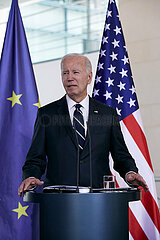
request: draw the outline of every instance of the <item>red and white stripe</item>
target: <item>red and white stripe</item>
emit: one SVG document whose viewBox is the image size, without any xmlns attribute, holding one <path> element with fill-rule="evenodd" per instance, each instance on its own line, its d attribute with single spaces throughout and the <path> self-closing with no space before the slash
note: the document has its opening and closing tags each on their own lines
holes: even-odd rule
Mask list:
<svg viewBox="0 0 160 240">
<path fill-rule="evenodd" d="M 146 193 L 142 190 L 142 201 L 133 202 L 128 205 L 130 206 L 129 213 L 129 239 L 140 240 L 147 240 L 145 239 L 154 240 L 160 240 L 160 218 L 156 190 L 154 176 L 152 165 L 147 145 L 146 138 L 144 132 L 139 110 L 138 110 L 127 117 L 120 122 L 121 127 L 127 147 L 128 147 L 129 151 L 135 160 L 140 173 L 145 180 L 149 188 L 149 192 Z M 122 180 L 117 173 L 113 170 L 113 174 L 115 174 L 117 179 L 118 185 L 123 187 L 128 185 Z"/>
</svg>

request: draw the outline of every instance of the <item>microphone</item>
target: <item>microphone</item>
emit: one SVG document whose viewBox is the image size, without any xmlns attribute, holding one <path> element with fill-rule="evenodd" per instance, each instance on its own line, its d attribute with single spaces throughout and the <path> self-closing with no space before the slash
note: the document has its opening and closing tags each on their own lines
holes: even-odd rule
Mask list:
<svg viewBox="0 0 160 240">
<path fill-rule="evenodd" d="M 92 152 L 91 154 L 92 149 L 91 146 L 92 146 L 91 142 L 91 138 L 90 131 L 88 124 L 87 125 L 88 132 L 89 142 L 89 151 L 90 165 L 90 193 L 94 192 L 93 191 L 93 185 L 92 172 L 93 168 L 92 170 Z"/>
<path fill-rule="evenodd" d="M 77 146 L 77 175 L 76 188 L 76 192 L 79 193 L 80 193 L 79 185 L 80 183 L 80 151 L 79 147 L 77 134 L 75 130 L 75 124 L 73 121 L 73 128 L 75 133 Z M 90 193 L 94 192 L 93 191 L 93 187 L 92 184 L 93 186 L 92 173 L 92 156 L 91 149 L 92 151 L 91 144 L 92 146 L 91 142 L 91 138 L 90 131 L 88 124 L 88 122 L 86 122 L 88 132 L 89 144 L 89 155 L 90 169 L 89 167 L 90 175 L 90 187 L 89 185 Z"/>
<path fill-rule="evenodd" d="M 80 177 L 80 151 L 79 147 L 77 134 L 75 128 L 75 123 L 73 120 L 73 128 L 75 133 L 77 146 L 77 172 L 76 187 L 76 192 L 79 193 L 79 189 Z"/>
</svg>

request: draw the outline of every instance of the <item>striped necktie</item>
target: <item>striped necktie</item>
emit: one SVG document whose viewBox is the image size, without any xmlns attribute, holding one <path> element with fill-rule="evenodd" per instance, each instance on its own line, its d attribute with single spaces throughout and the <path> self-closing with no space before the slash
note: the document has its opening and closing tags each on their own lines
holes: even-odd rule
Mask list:
<svg viewBox="0 0 160 240">
<path fill-rule="evenodd" d="M 73 117 L 73 125 L 77 134 L 78 143 L 80 150 L 83 150 L 85 139 L 85 133 L 84 120 L 82 112 L 80 109 L 82 106 L 83 105 L 77 104 L 75 105 L 75 109 Z"/>
</svg>

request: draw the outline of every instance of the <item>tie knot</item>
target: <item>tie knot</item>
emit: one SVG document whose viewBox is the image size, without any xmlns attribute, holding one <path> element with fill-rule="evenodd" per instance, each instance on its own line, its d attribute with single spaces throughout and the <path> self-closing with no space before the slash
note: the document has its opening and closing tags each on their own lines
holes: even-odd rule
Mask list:
<svg viewBox="0 0 160 240">
<path fill-rule="evenodd" d="M 81 110 L 79 109 L 83 106 L 80 104 L 76 104 L 75 106 L 76 110 Z"/>
</svg>

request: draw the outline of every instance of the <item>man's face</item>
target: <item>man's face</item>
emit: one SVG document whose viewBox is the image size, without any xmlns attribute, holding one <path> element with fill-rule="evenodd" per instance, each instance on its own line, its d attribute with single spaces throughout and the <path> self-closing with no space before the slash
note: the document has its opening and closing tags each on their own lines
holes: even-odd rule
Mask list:
<svg viewBox="0 0 160 240">
<path fill-rule="evenodd" d="M 62 65 L 62 79 L 63 85 L 66 91 L 66 92 L 69 96 L 71 98 L 75 101 L 78 102 L 82 101 L 86 96 L 87 94 L 87 86 L 91 81 L 92 77 L 92 73 L 87 74 L 86 69 L 85 58 L 84 58 L 81 56 L 72 56 L 63 60 Z"/>
</svg>

